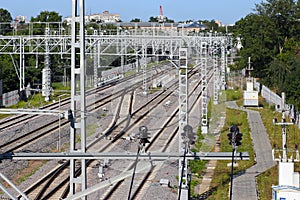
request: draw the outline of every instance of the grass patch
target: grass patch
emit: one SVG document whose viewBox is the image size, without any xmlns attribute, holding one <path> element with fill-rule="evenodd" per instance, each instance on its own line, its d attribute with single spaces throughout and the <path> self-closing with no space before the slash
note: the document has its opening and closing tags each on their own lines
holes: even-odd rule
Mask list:
<svg viewBox="0 0 300 200">
<path fill-rule="evenodd" d="M 194 188 L 201 182 L 202 176 L 203 173 L 206 168 L 206 163 L 209 161 L 199 160 L 189 160 L 188 163 L 189 169 L 191 170 L 192 176 L 192 180 L 190 184 L 191 192 L 191 196 L 193 197 L 197 195 L 197 194 L 194 193 Z M 199 125 L 197 132 L 196 131 L 197 139 L 195 142 L 194 149 L 193 147 L 192 152 L 198 152 L 203 149 L 203 144 L 205 144 L 203 141 L 204 138 L 205 140 L 205 136 L 201 134 L 201 128 Z"/>
<path fill-rule="evenodd" d="M 282 114 L 276 111 L 274 106 L 267 103 L 262 99 L 260 104 L 263 108 L 258 110 L 260 114 L 269 137 L 270 142 L 273 148 L 277 149 L 282 147 L 282 133 L 281 126 L 277 126 L 273 124 L 273 118 L 277 118 L 278 122 L 281 122 L 281 118 Z M 272 168 L 259 175 L 257 178 L 258 189 L 259 194 L 259 198 L 263 200 L 272 199 L 272 190 L 271 185 L 278 185 L 278 167 L 277 165 Z M 288 157 L 292 156 L 292 149 L 295 150 L 295 146 L 300 140 L 300 130 L 294 125 L 290 126 L 287 126 L 287 146 L 290 151 Z M 300 171 L 300 163 L 295 162 L 295 171 Z M 295 159 L 295 154 L 293 156 Z"/>
<path fill-rule="evenodd" d="M 47 161 L 29 161 L 29 167 L 24 169 L 18 173 L 17 177 L 16 178 L 16 183 L 19 184 L 23 182 L 28 179 L 28 178 L 34 174 L 45 164 L 46 164 Z"/>
<path fill-rule="evenodd" d="M 86 133 L 87 131 L 87 137 L 91 136 L 91 135 L 95 134 L 98 126 L 97 123 L 90 123 L 92 124 L 87 124 L 86 130 L 87 128 Z"/>
<path fill-rule="evenodd" d="M 136 73 L 133 69 L 132 71 L 129 71 L 124 73 L 124 77 L 128 77 L 134 75 Z"/>
<path fill-rule="evenodd" d="M 220 136 L 220 151 L 225 152 L 231 152 L 232 148 L 228 143 L 227 133 L 229 132 L 229 128 L 233 125 L 238 125 L 241 133 L 243 133 L 242 145 L 239 147 L 238 151 L 245 151 L 249 152 L 250 156 L 250 161 L 235 161 L 238 163 L 238 167 L 234 171 L 235 174 L 239 173 L 243 171 L 251 166 L 255 164 L 254 157 L 254 152 L 252 146 L 252 141 L 250 135 L 250 130 L 247 117 L 247 113 L 243 111 L 231 109 L 226 109 L 226 120 L 225 125 L 222 130 Z M 211 183 L 212 195 L 207 199 L 228 199 L 229 186 L 231 169 L 230 167 L 227 167 L 227 163 L 232 161 L 219 161 L 215 169 L 213 178 Z"/>
<path fill-rule="evenodd" d="M 65 87 L 62 83 L 52 83 L 52 86 L 54 90 L 50 97 L 51 98 L 50 101 L 46 102 L 45 99 L 40 92 L 34 93 L 28 97 L 27 101 L 21 101 L 16 104 L 9 107 L 14 109 L 21 108 L 25 109 L 30 108 L 38 108 L 52 103 L 52 100 L 58 100 L 58 96 L 64 94 L 66 94 L 66 92 L 70 91 L 70 86 Z M 3 118 L 9 116 L 7 115 L 1 115 L 0 118 Z M 67 98 L 65 97 L 70 96 L 70 94 L 68 94 L 65 96 L 61 98 Z M 57 90 L 59 91 L 54 91 Z"/>
<path fill-rule="evenodd" d="M 48 104 L 52 103 L 51 101 L 47 102 L 45 102 L 44 98 L 41 93 L 37 93 L 37 94 L 30 95 L 27 100 L 28 101 L 21 101 L 14 105 L 9 108 L 25 108 L 23 109 L 30 108 L 38 108 Z"/>
<path fill-rule="evenodd" d="M 235 90 L 230 89 L 226 90 L 226 95 L 227 101 L 233 101 L 240 100 L 242 97 L 242 91 L 240 90 Z"/>
<path fill-rule="evenodd" d="M 64 84 L 60 82 L 53 82 L 52 84 L 52 88 L 55 90 L 53 91 L 58 90 L 62 90 L 63 92 L 63 90 L 67 91 L 71 91 L 71 87 L 69 83 L 67 86 L 62 85 Z"/>
<path fill-rule="evenodd" d="M 272 199 L 272 191 L 271 186 L 273 185 L 277 185 L 278 183 L 278 167 L 277 165 L 259 175 L 256 179 L 258 187 L 259 199 L 262 200 L 267 200 Z"/>
</svg>

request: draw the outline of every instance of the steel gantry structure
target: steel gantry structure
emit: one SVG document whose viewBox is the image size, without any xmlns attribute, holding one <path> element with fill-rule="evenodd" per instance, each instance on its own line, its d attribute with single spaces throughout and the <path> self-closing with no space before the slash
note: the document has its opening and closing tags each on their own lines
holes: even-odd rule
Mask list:
<svg viewBox="0 0 300 200">
<path fill-rule="evenodd" d="M 81 184 L 81 193 L 87 189 L 85 157 L 83 158 L 86 152 L 86 101 L 85 97 L 86 83 L 86 55 L 92 55 L 94 60 L 94 87 L 97 87 L 98 77 L 98 69 L 101 65 L 100 56 L 116 56 L 121 57 L 121 65 L 124 66 L 124 57 L 129 56 L 142 57 L 144 77 L 146 81 L 146 76 L 147 56 L 166 56 L 171 60 L 175 60 L 179 61 L 178 67 L 179 85 L 179 156 L 179 179 L 180 189 L 187 189 L 188 185 L 187 174 L 187 159 L 184 158 L 183 154 L 190 154 L 188 145 L 185 140 L 181 135 L 188 123 L 188 61 L 192 59 L 193 53 L 200 54 L 201 71 L 202 87 L 203 92 L 202 101 L 201 126 L 206 134 L 208 125 L 207 116 L 207 87 L 208 81 L 207 72 L 208 58 L 213 59 L 214 67 L 214 102 L 217 104 L 219 88 L 224 89 L 225 84 L 226 64 L 226 57 L 225 50 L 230 43 L 231 38 L 224 35 L 205 34 L 193 36 L 189 36 L 175 32 L 167 32 L 162 35 L 154 31 L 144 31 L 139 35 L 135 30 L 134 34 L 130 34 L 126 31 L 120 32 L 116 35 L 105 35 L 95 30 L 92 36 L 85 33 L 84 10 L 84 0 L 72 0 L 72 12 L 71 35 L 51 35 L 47 26 L 46 35 L 8 36 L 0 36 L 0 54 L 4 54 L 19 55 L 20 63 L 18 74 L 20 74 L 20 90 L 24 90 L 25 80 L 25 69 L 24 62 L 27 55 L 45 55 L 46 69 L 49 73 L 51 66 L 49 59 L 49 55 L 59 55 L 71 58 L 71 107 L 68 113 L 68 118 L 70 122 L 70 154 L 81 153 L 83 157 L 76 158 L 70 158 L 70 196 L 75 195 L 75 184 Z M 76 177 L 75 172 L 75 160 L 80 158 L 82 170 L 80 177 Z M 76 145 L 76 132 L 80 129 L 80 149 Z M 49 80 L 45 87 L 47 93 L 50 89 Z M 144 92 L 147 92 L 147 84 L 144 80 Z M 79 32 L 75 29 L 79 24 Z M 78 63 L 76 58 L 78 55 L 80 58 Z M 146 50 L 151 47 L 151 53 Z M 221 58 L 221 67 L 218 65 Z M 80 82 L 78 87 L 76 80 Z M 87 198 L 83 195 L 82 199 Z M 64 33 L 62 30 L 58 33 Z"/>
<path fill-rule="evenodd" d="M 86 55 L 90 55 L 94 57 L 94 73 L 93 71 L 94 86 L 96 87 L 99 80 L 98 69 L 102 67 L 100 57 L 111 56 L 121 57 L 121 63 L 124 67 L 124 56 L 136 56 L 138 61 L 138 56 L 142 56 L 144 49 L 151 48 L 151 53 L 144 51 L 150 56 L 166 56 L 172 59 L 179 56 L 179 47 L 188 47 L 188 49 L 192 49 L 201 48 L 201 44 L 206 43 L 208 44 L 209 51 L 228 45 L 230 38 L 224 35 L 219 35 L 205 34 L 194 36 L 180 35 L 178 32 L 160 35 L 156 32 L 147 31 L 139 35 L 129 34 L 127 31 L 121 32 L 117 35 L 104 35 L 97 31 L 92 35 L 85 35 L 85 45 L 84 47 Z M 0 54 L 7 54 L 19 56 L 19 66 L 17 73 L 20 80 L 20 89 L 21 91 L 25 89 L 25 60 L 27 55 L 44 55 L 45 57 L 44 79 L 43 86 L 43 92 L 45 99 L 49 99 L 50 92 L 51 88 L 49 79 L 51 67 L 49 55 L 60 55 L 62 59 L 71 57 L 72 49 L 72 39 L 71 35 L 65 35 L 61 34 L 52 35 L 48 24 L 46 30 L 47 35 L 34 35 L 12 36 L 0 36 Z M 224 86 L 225 76 L 225 69 L 223 60 L 221 70 L 221 78 L 219 72 L 218 66 L 218 58 L 217 50 L 214 50 L 215 62 L 215 101 L 217 101 L 219 81 L 221 79 Z M 63 31 L 59 31 L 56 33 L 66 33 Z M 221 60 L 226 59 L 223 55 Z M 194 52 L 189 50 L 188 50 L 188 52 Z"/>
</svg>

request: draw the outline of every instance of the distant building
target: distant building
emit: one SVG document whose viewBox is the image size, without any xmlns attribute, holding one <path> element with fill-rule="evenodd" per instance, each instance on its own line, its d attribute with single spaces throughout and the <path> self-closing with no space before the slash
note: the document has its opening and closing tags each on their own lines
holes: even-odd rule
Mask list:
<svg viewBox="0 0 300 200">
<path fill-rule="evenodd" d="M 198 32 L 208 29 L 208 27 L 203 24 L 196 22 L 191 22 L 193 23 L 181 24 L 180 24 L 177 26 L 179 30 L 183 29 L 187 32 Z"/>
<path fill-rule="evenodd" d="M 143 29 L 162 29 L 160 28 L 168 29 L 177 30 L 177 27 L 178 23 L 168 23 L 150 22 L 123 22 L 118 24 L 123 28 L 132 29 L 136 28 Z"/>
<path fill-rule="evenodd" d="M 216 20 L 215 23 L 220 27 L 222 27 L 222 22 L 220 20 Z"/>
<path fill-rule="evenodd" d="M 10 23 L 10 27 L 13 28 L 14 32 L 14 34 L 16 33 L 18 29 L 20 29 L 25 28 L 21 26 L 24 26 L 25 23 L 28 23 L 27 16 L 18 16 Z"/>
<path fill-rule="evenodd" d="M 120 19 L 120 15 L 118 14 L 110 14 L 109 11 L 105 11 L 101 14 L 97 14 L 89 15 L 87 17 L 89 22 L 93 22 L 91 21 L 98 22 L 117 22 L 121 21 Z"/>
<path fill-rule="evenodd" d="M 85 18 L 85 22 L 87 23 L 92 22 L 103 23 L 108 23 L 119 22 L 121 21 L 120 16 L 119 14 L 110 14 L 109 11 L 104 11 L 103 13 L 99 14 L 86 15 Z M 72 17 L 70 15 L 68 18 L 67 16 L 64 20 L 67 24 L 71 24 Z"/>
<path fill-rule="evenodd" d="M 27 16 L 17 16 L 14 21 L 18 23 L 23 23 L 27 22 Z"/>
</svg>

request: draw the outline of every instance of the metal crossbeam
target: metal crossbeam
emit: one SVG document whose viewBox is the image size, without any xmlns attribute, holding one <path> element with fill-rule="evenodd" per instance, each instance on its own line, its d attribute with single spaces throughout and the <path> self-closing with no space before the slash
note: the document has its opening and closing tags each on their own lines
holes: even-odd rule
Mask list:
<svg viewBox="0 0 300 200">
<path fill-rule="evenodd" d="M 168 36 L 146 35 L 85 35 L 85 44 L 86 42 L 85 50 L 86 54 L 96 54 L 100 53 L 102 55 L 133 55 L 135 51 L 134 47 L 140 47 L 147 46 L 153 48 L 153 55 L 157 55 L 160 50 L 164 47 L 164 50 L 169 51 L 173 55 L 178 55 L 179 48 L 184 45 L 193 48 L 200 47 L 201 43 L 206 42 L 215 41 L 217 44 L 228 39 L 224 36 L 212 36 L 208 35 L 194 36 L 187 36 L 183 35 L 177 36 Z M 71 35 L 41 35 L 37 36 L 25 35 L 23 36 L 0 36 L 1 43 L 0 44 L 0 54 L 8 54 L 6 53 L 27 55 L 34 54 L 44 55 L 48 54 L 51 55 L 55 54 L 64 55 L 71 55 L 72 39 Z M 101 43 L 101 50 L 95 53 L 94 49 Z M 142 53 L 142 49 L 139 49 L 137 53 Z M 123 51 L 127 48 L 127 52 Z M 113 48 L 115 47 L 119 47 L 121 48 Z M 119 46 L 122 44 L 122 47 Z"/>
<path fill-rule="evenodd" d="M 101 153 L 93 152 L 68 152 L 62 153 L 64 152 L 52 153 L 32 153 L 28 152 L 24 153 L 20 152 L 21 153 L 8 153 L 0 154 L 0 160 L 6 159 L 21 160 L 52 160 L 54 159 L 59 160 L 64 159 L 68 160 L 73 159 L 81 159 L 85 160 L 92 159 L 120 159 L 118 160 L 124 159 L 128 160 L 129 159 L 133 160 L 136 159 L 136 153 L 112 152 L 99 152 Z M 231 160 L 232 156 L 232 152 L 199 152 L 195 153 L 186 153 L 186 159 L 212 160 Z M 183 158 L 183 154 L 177 152 L 171 153 L 151 152 L 146 153 L 142 153 L 139 155 L 139 159 L 146 160 L 151 156 L 151 160 L 177 160 Z M 234 155 L 236 160 L 250 160 L 249 152 L 238 152 Z"/>
<path fill-rule="evenodd" d="M 0 113 L 3 114 L 22 114 L 39 115 L 49 115 L 62 117 L 67 116 L 66 111 L 58 110 L 52 110 L 34 109 L 10 109 L 6 108 L 8 109 L 0 109 Z"/>
</svg>

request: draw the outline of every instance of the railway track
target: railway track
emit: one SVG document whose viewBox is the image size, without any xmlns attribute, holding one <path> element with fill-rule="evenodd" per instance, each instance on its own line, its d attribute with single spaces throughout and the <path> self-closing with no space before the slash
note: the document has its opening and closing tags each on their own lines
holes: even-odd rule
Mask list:
<svg viewBox="0 0 300 200">
<path fill-rule="evenodd" d="M 162 163 L 158 163 L 158 164 L 145 173 L 141 173 L 136 175 L 136 179 L 133 185 L 132 194 L 126 192 L 130 191 L 129 181 L 125 181 L 123 180 L 117 183 L 111 187 L 107 189 L 105 196 L 100 199 L 120 199 L 120 198 L 124 199 L 128 198 L 129 199 L 143 199 L 143 195 L 141 195 L 145 193 L 145 187 L 147 183 L 149 188 L 149 181 L 150 177 L 155 177 L 155 175 L 162 166 Z M 170 149 L 171 144 L 178 140 L 176 136 L 178 132 L 177 120 L 177 116 L 180 109 L 176 108 L 168 120 L 162 125 L 162 129 L 158 131 L 155 135 L 151 137 L 151 141 L 144 150 L 147 151 L 157 151 L 157 146 L 161 147 L 157 152 L 165 152 Z M 194 102 L 192 102 L 190 110 L 192 110 L 196 105 L 196 103 L 200 97 L 202 93 L 202 91 L 197 94 Z M 196 91 L 196 89 L 200 87 L 201 82 L 199 82 L 193 89 L 189 96 L 193 95 Z M 135 163 L 132 163 L 126 170 L 133 168 Z M 165 131 L 165 129 L 169 128 L 169 131 Z M 209 77 L 210 78 L 212 77 L 212 73 Z M 126 196 L 119 196 L 124 194 Z M 176 190 L 173 191 L 176 192 Z"/>
<path fill-rule="evenodd" d="M 56 128 L 57 130 L 57 124 L 58 120 L 56 119 L 49 123 L 49 124 L 41 126 L 35 130 L 31 130 L 27 133 L 23 134 L 16 138 L 12 139 L 1 145 L 2 152 L 21 151 L 27 146 L 29 146 L 37 140 L 41 138 L 47 136 L 44 134 L 46 134 L 50 135 L 53 130 L 54 132 Z M 116 89 L 114 93 L 110 93 L 108 96 L 104 96 L 90 105 L 88 107 L 88 112 L 93 112 L 93 110 L 98 109 L 102 106 L 103 106 L 109 103 L 113 100 L 120 97 L 120 91 Z M 16 123 L 20 123 L 24 122 L 23 120 L 34 119 L 36 119 L 31 116 L 25 115 L 21 115 L 23 116 L 13 117 L 10 119 Z M 142 81 L 133 83 L 133 87 L 132 85 L 131 88 L 136 88 L 141 86 Z M 67 120 L 62 120 L 61 125 L 63 126 L 68 124 Z M 159 76 L 165 72 L 161 70 L 161 72 L 153 76 L 152 78 L 158 76 Z M 58 105 L 52 105 L 53 110 L 54 109 L 58 107 Z M 66 104 L 70 103 L 68 98 L 67 100 L 65 100 Z M 119 85 L 115 84 L 116 88 Z M 47 119 L 47 124 L 49 121 L 47 117 Z M 103 94 L 103 90 L 99 90 L 102 92 Z M 136 80 L 136 76 L 134 76 L 135 78 Z M 49 109 L 49 105 L 47 108 Z M 2 123 L 3 125 L 6 123 Z M 20 118 L 22 118 L 22 119 L 21 121 Z M 61 105 L 62 107 L 62 102 Z"/>
<path fill-rule="evenodd" d="M 112 138 L 111 142 L 108 142 L 105 147 L 102 144 L 102 148 L 100 150 L 100 151 L 104 151 L 108 148 L 112 150 L 115 145 L 111 145 L 112 143 L 116 143 L 121 138 L 122 138 L 125 133 L 131 128 L 133 128 L 129 126 L 128 117 L 127 119 L 121 120 L 121 122 L 117 125 L 116 120 L 113 124 L 104 135 L 106 139 L 108 136 Z M 128 109 L 129 111 L 129 115 L 131 116 L 138 115 L 138 112 L 145 113 L 140 115 L 132 124 L 138 124 L 138 121 L 144 118 L 147 114 L 151 112 L 148 105 L 142 105 L 142 106 L 134 112 L 132 113 L 131 114 L 132 106 Z M 167 95 L 166 94 L 162 95 L 161 93 L 157 94 L 156 97 L 151 99 L 152 100 L 147 103 L 150 104 L 154 104 L 153 109 L 158 105 L 169 97 L 172 93 L 173 92 L 169 92 L 171 93 Z M 167 139 L 167 141 L 166 145 L 161 145 L 165 147 L 163 147 L 162 151 L 166 151 L 163 149 L 167 149 L 168 144 L 172 143 L 174 139 L 177 132 L 176 128 L 171 135 L 172 136 Z M 112 130 L 117 127 L 119 127 L 121 123 L 127 123 L 127 125 L 122 130 L 116 131 L 120 133 L 113 135 L 111 130 Z M 53 194 L 57 192 L 62 186 L 61 185 L 54 189 L 43 198 L 39 198 L 42 199 L 46 199 L 50 198 L 50 193 Z M 68 187 L 66 187 L 66 191 L 61 195 L 61 198 L 65 198 L 68 193 Z M 155 134 L 157 135 L 153 137 L 153 142 L 158 139 L 160 134 Z M 172 121 L 176 115 L 178 111 L 178 109 L 169 120 Z M 87 166 L 91 166 L 94 161 L 88 161 Z M 176 89 L 168 88 L 170 89 L 165 91 L 174 91 Z M 131 100 L 129 104 L 129 105 L 132 105 L 132 94 L 131 96 Z M 119 106 L 123 100 L 124 96 L 123 96 L 120 101 Z M 68 182 L 68 177 L 66 180 L 61 182 Z M 147 108 L 147 111 L 143 110 L 143 108 Z M 122 184 L 118 183 L 117 185 L 118 187 Z M 118 111 L 116 116 L 120 115 L 119 114 Z M 80 169 L 78 169 L 78 173 L 80 173 Z M 169 123 L 168 123 L 164 126 L 168 126 Z M 133 193 L 138 195 L 138 192 Z M 155 100 L 153 99 L 156 99 L 156 102 L 152 102 Z M 99 142 L 99 139 L 95 141 Z M 114 189 L 110 190 L 114 192 Z M 97 142 L 93 142 L 92 144 L 96 143 Z M 146 148 L 150 148 L 151 144 L 150 146 Z M 150 177 L 151 173 L 149 173 Z M 199 82 L 198 87 L 200 84 Z"/>
<path fill-rule="evenodd" d="M 92 112 L 92 108 L 94 109 L 98 109 L 102 107 L 108 103 L 116 99 L 120 99 L 119 108 L 113 123 L 111 125 L 104 133 L 92 142 L 90 143 L 88 148 L 90 148 L 97 143 L 102 142 L 102 148 L 98 150 L 101 151 L 99 152 L 110 150 L 119 145 L 121 137 L 123 140 L 127 133 L 131 132 L 135 129 L 134 125 L 139 124 L 151 111 L 153 109 L 164 102 L 169 97 L 172 95 L 172 92 L 166 93 L 166 91 L 175 91 L 177 88 L 170 88 L 176 84 L 174 84 L 164 91 L 159 93 L 154 97 L 146 104 L 142 105 L 137 109 L 133 111 L 133 97 L 134 91 L 138 89 L 142 85 L 138 84 L 134 84 L 136 86 L 125 89 L 131 93 L 129 99 L 130 99 L 128 111 L 128 116 L 120 120 L 119 113 L 121 109 L 121 105 L 123 101 L 126 94 L 123 91 L 120 95 L 120 91 L 114 92 L 115 93 L 104 97 L 100 100 L 90 105 L 89 112 Z M 25 191 L 26 194 L 35 196 L 35 199 L 58 199 L 55 197 L 65 198 L 68 194 L 68 177 L 62 180 L 53 181 L 59 176 L 60 172 L 64 170 L 68 172 L 68 163 L 66 160 L 64 163 L 51 173 L 43 178 L 45 180 L 35 183 L 42 189 L 38 189 L 37 190 L 38 186 L 33 186 L 29 188 Z M 170 135 L 167 140 L 166 144 L 163 144 L 161 150 L 163 152 L 167 150 L 169 145 L 173 142 L 177 131 L 176 127 Z M 139 188 L 135 189 L 132 197 L 136 197 L 142 189 L 142 186 L 146 183 L 147 177 Z M 54 189 L 49 190 L 49 184 L 55 182 L 61 182 L 57 187 L 50 187 Z M 88 167 L 97 165 L 97 161 L 90 160 L 87 164 Z M 159 138 L 161 138 L 160 134 L 156 134 L 153 138 L 153 142 Z M 174 116 L 170 117 L 170 123 L 176 115 L 178 110 L 174 113 Z M 166 129 L 170 124 L 167 123 L 162 129 Z M 122 181 L 117 184 L 117 187 L 121 187 Z M 156 105 L 150 110 L 151 104 Z M 113 195 L 113 191 L 111 194 L 106 197 L 110 197 Z M 152 146 L 153 145 L 148 145 L 147 150 Z M 76 173 L 80 173 L 80 169 L 78 169 Z M 148 177 L 151 176 L 151 172 L 149 172 Z M 112 140 L 103 140 L 106 138 Z M 66 124 L 69 122 L 65 122 Z"/>
<path fill-rule="evenodd" d="M 20 134 L 15 134 L 16 136 L 8 141 L 6 141 L 0 145 L 0 148 L 2 152 L 22 151 L 23 150 L 41 138 L 51 134 L 59 128 L 59 119 L 54 117 L 47 117 L 43 124 L 35 128 L 31 129 L 27 132 L 23 132 Z M 87 106 L 87 111 L 92 112 L 108 104 L 112 101 L 122 96 L 122 92 L 117 90 L 112 93 L 103 96 Z M 13 117 L 8 120 L 10 121 L 2 121 L 2 128 L 6 128 L 14 124 L 16 125 L 21 124 L 27 124 L 29 120 L 34 120 L 39 116 L 33 115 L 35 116 L 29 115 L 20 115 L 22 116 Z M 69 98 L 63 100 L 60 104 L 60 108 L 69 105 L 71 99 Z M 56 102 L 56 104 L 49 105 L 43 108 L 51 109 L 49 110 L 57 109 L 59 106 Z M 105 88 L 97 89 L 92 89 L 96 94 L 103 93 L 103 91 L 107 89 L 106 85 Z M 65 126 L 69 123 L 66 119 L 62 119 L 60 123 L 61 127 Z M 140 82 L 130 87 L 135 88 L 140 87 L 143 81 Z M 157 74 L 153 77 L 159 76 L 161 74 Z M 92 94 L 90 90 L 88 94 Z M 119 83 L 120 85 L 123 81 Z"/>
</svg>

